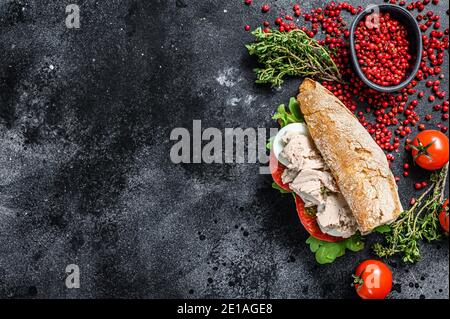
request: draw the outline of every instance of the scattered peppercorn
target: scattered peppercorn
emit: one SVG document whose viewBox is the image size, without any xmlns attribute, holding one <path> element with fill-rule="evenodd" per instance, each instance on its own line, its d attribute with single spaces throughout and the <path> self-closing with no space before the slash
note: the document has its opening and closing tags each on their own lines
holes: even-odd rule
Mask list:
<svg viewBox="0 0 450 319">
<path fill-rule="evenodd" d="M 413 59 L 409 52 L 409 44 L 406 27 L 398 21 L 391 17 L 389 13 L 376 14 L 368 15 L 365 21 L 360 22 L 355 32 L 355 46 L 357 59 L 362 71 L 369 80 L 379 85 L 386 86 L 399 85 L 404 78 L 409 67 L 409 61 Z M 379 19 L 380 27 L 376 28 L 369 28 L 368 25 L 375 18 Z M 330 25 L 326 30 L 328 34 L 334 32 L 333 28 Z"/>
</svg>

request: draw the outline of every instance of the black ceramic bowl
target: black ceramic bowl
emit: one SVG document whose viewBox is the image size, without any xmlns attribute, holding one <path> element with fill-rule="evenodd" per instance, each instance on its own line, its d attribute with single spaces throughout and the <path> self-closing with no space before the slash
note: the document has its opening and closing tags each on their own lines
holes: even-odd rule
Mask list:
<svg viewBox="0 0 450 319">
<path fill-rule="evenodd" d="M 383 4 L 375 6 L 369 7 L 356 16 L 350 28 L 350 41 L 351 59 L 356 72 L 365 84 L 371 88 L 381 92 L 392 92 L 399 91 L 410 83 L 414 78 L 420 66 L 422 51 L 422 35 L 418 23 L 410 13 L 405 9 L 399 6 L 390 4 Z M 356 56 L 355 43 L 355 31 L 359 22 L 364 19 L 369 15 L 373 13 L 376 8 L 380 12 L 389 12 L 392 17 L 397 20 L 406 27 L 410 44 L 410 53 L 413 58 L 410 62 L 410 68 L 407 72 L 407 75 L 403 81 L 403 82 L 395 86 L 381 86 L 369 80 L 364 74 L 361 69 Z"/>
</svg>

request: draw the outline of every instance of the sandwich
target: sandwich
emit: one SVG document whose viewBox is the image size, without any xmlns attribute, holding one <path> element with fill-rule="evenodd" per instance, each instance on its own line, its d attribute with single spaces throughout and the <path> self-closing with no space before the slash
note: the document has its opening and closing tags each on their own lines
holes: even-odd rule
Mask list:
<svg viewBox="0 0 450 319">
<path fill-rule="evenodd" d="M 308 216 L 313 216 L 323 235 L 321 239 L 328 241 L 348 238 L 358 232 L 365 236 L 379 226 L 393 222 L 403 210 L 399 197 L 396 183 L 384 153 L 357 119 L 338 98 L 319 83 L 306 78 L 301 85 L 297 99 L 300 114 L 304 119 L 304 123 L 293 123 L 283 126 L 273 141 L 273 153 L 282 168 L 275 180 L 279 186 L 294 193 L 296 197 L 297 209 L 304 209 Z"/>
</svg>

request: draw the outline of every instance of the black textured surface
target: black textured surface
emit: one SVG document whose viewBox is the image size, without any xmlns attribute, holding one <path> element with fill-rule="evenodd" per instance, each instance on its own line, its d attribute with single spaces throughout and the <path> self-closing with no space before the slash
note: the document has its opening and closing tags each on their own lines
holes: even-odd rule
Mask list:
<svg viewBox="0 0 450 319">
<path fill-rule="evenodd" d="M 359 261 L 372 256 L 369 250 L 340 258 L 332 265 L 319 267 L 304 242 L 308 236 L 297 219 L 292 199 L 271 189 L 270 177 L 258 174 L 258 164 L 203 165 L 173 165 L 169 159 L 169 133 L 175 127 L 192 127 L 192 119 L 201 119 L 203 127 L 269 127 L 273 125 L 270 119 L 275 107 L 297 92 L 298 80 L 288 81 L 280 91 L 254 85 L 253 60 L 248 57 L 243 45 L 252 38 L 242 30 L 245 23 L 256 25 L 264 20 L 259 10 L 259 1 L 250 9 L 240 2 L 178 0 L 156 1 L 111 0 L 107 1 L 80 0 L 82 23 L 80 30 L 68 30 L 64 24 L 66 3 L 55 0 L 0 0 L 0 297 L 74 298 L 85 297 L 193 297 L 352 298 L 356 295 L 350 285 L 352 271 Z M 448 239 L 423 247 L 423 261 L 413 266 L 391 261 L 395 279 L 393 298 L 448 298 Z M 81 288 L 69 290 L 64 285 L 66 265 L 73 263 L 81 267 Z M 410 179 L 402 179 L 399 185 L 404 205 L 415 194 L 411 181 L 424 179 L 415 168 Z M 290 1 L 271 1 L 274 8 L 290 8 Z M 431 106 L 424 102 L 419 112 L 424 115 Z M 394 173 L 399 174 L 402 161 L 397 159 Z M 448 28 L 448 16 L 442 13 L 443 24 Z M 444 69 L 448 75 L 448 53 Z M 447 5 L 441 0 L 440 11 Z M 312 8 L 307 2 L 302 8 Z"/>
</svg>

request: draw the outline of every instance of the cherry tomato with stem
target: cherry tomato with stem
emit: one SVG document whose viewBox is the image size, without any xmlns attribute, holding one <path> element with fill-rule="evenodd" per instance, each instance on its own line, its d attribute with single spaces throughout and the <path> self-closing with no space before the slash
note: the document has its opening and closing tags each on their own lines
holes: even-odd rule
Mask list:
<svg viewBox="0 0 450 319">
<path fill-rule="evenodd" d="M 386 264 L 377 260 L 366 260 L 357 267 L 354 275 L 353 276 L 354 280 L 353 285 L 355 288 L 358 295 L 363 299 L 384 299 L 391 292 L 392 286 L 392 272 Z"/>
<path fill-rule="evenodd" d="M 410 145 L 412 149 L 412 155 L 416 164 L 425 169 L 431 171 L 439 169 L 446 165 L 449 160 L 449 140 L 447 136 L 440 131 L 432 130 L 424 130 L 415 137 Z"/>
</svg>

